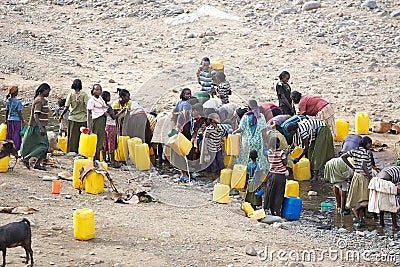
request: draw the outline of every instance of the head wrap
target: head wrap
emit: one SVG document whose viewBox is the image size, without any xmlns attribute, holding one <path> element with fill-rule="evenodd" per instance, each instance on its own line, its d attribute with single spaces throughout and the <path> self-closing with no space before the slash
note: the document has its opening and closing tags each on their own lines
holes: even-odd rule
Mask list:
<svg viewBox="0 0 400 267">
<path fill-rule="evenodd" d="M 257 123 L 257 119 L 260 118 L 261 115 L 259 107 L 256 101 L 257 100 L 249 100 L 248 104 L 250 111 L 246 113 L 247 115 L 254 114 L 251 116 L 249 116 L 249 123 L 251 127 Z"/>
</svg>

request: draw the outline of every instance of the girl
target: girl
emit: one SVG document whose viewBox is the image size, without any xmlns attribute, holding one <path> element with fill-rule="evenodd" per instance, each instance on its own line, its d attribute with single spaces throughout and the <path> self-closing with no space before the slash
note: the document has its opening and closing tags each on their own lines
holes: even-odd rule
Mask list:
<svg viewBox="0 0 400 267">
<path fill-rule="evenodd" d="M 74 90 L 68 94 L 66 100 L 65 107 L 63 111 L 59 117 L 59 122 L 61 123 L 65 115 L 69 110 L 68 121 L 67 137 L 68 136 L 67 152 L 73 152 L 78 153 L 79 142 L 80 134 L 80 127 L 86 127 L 87 123 L 87 107 L 89 96 L 84 92 L 82 92 L 82 83 L 80 79 L 75 79 L 72 84 L 70 89 Z"/>
<path fill-rule="evenodd" d="M 92 97 L 88 100 L 87 109 L 87 116 L 88 120 L 87 123 L 87 128 L 93 133 L 97 134 L 97 143 L 96 147 L 95 160 L 100 160 L 100 150 L 102 149 L 104 140 L 106 121 L 106 114 L 108 107 L 104 100 L 100 97 L 102 93 L 102 88 L 100 84 L 94 84 L 91 91 Z"/>
<path fill-rule="evenodd" d="M 22 110 L 23 108 L 20 100 L 15 97 L 18 95 L 18 86 L 9 86 L 6 91 L 6 119 L 5 123 L 7 124 L 7 131 L 6 140 L 13 140 L 16 150 L 19 150 L 21 145 L 22 140 L 19 133 L 24 122 L 22 115 Z"/>
<path fill-rule="evenodd" d="M 256 195 L 256 191 L 260 184 L 261 172 L 259 166 L 258 168 L 258 164 L 257 157 L 258 159 L 258 154 L 256 150 L 251 150 L 250 153 L 249 158 L 252 160 L 247 165 L 246 173 L 247 177 L 247 188 L 246 192 L 245 201 L 251 203 L 252 207 L 255 208 L 258 206 L 261 206 L 262 202 L 262 197 L 257 197 Z"/>
<path fill-rule="evenodd" d="M 107 91 L 103 91 L 101 95 L 107 106 L 106 120 L 105 133 L 103 147 L 103 157 L 105 160 L 108 153 L 108 159 L 110 160 L 111 166 L 115 168 L 119 167 L 116 163 L 114 159 L 114 152 L 116 148 L 116 143 L 117 129 L 115 120 L 124 112 L 126 111 L 126 108 L 121 109 L 116 115 L 112 107 L 108 103 L 110 102 L 111 94 Z"/>
<path fill-rule="evenodd" d="M 291 115 L 292 117 L 295 113 L 295 109 L 294 109 L 291 97 L 291 89 L 289 83 L 288 85 L 289 78 L 290 80 L 290 75 L 287 71 L 283 71 L 279 76 L 280 81 L 278 82 L 276 86 L 276 90 L 279 102 L 279 106 L 282 110 L 282 114 L 287 115 Z"/>
<path fill-rule="evenodd" d="M 30 118 L 27 130 L 24 136 L 21 148 L 22 161 L 27 168 L 30 169 L 30 161 L 31 157 L 38 158 L 33 168 L 40 170 L 46 170 L 44 166 L 40 164 L 42 160 L 46 159 L 49 144 L 45 126 L 47 126 L 48 122 L 48 118 L 49 110 L 47 97 L 48 97 L 51 90 L 50 86 L 46 83 L 43 83 L 37 88 L 32 106 Z"/>
<path fill-rule="evenodd" d="M 280 216 L 283 202 L 286 182 L 285 174 L 286 170 L 287 158 L 287 153 L 280 149 L 279 150 L 280 142 L 278 137 L 274 137 L 269 140 L 268 147 L 269 147 L 268 154 L 268 159 L 270 166 L 269 176 L 266 185 L 265 195 L 264 202 L 264 210 L 270 209 L 272 215 L 276 216 Z"/>
<path fill-rule="evenodd" d="M 177 121 L 175 129 L 180 132 L 181 131 L 183 127 L 190 118 L 191 105 L 188 100 L 191 98 L 191 90 L 188 88 L 184 88 L 181 92 L 180 96 L 180 100 L 177 103 L 175 109 L 176 107 L 176 111 L 178 114 Z"/>
<path fill-rule="evenodd" d="M 116 110 L 118 112 L 122 110 L 123 108 L 126 111 L 130 109 L 132 103 L 130 99 L 130 95 L 129 91 L 125 89 L 117 88 L 118 96 L 119 94 L 119 99 L 114 101 L 113 105 L 112 103 L 112 108 Z M 124 117 L 126 116 L 126 112 L 122 112 L 118 117 L 116 127 L 117 125 L 117 133 L 122 136 L 122 126 Z"/>
<path fill-rule="evenodd" d="M 372 178 L 372 174 L 373 156 L 369 151 L 372 147 L 372 142 L 371 137 L 365 136 L 360 140 L 359 147 L 356 149 L 351 150 L 340 156 L 343 160 L 351 169 L 355 171 L 353 177 L 351 181 L 346 203 L 346 207 L 351 208 L 355 217 L 352 221 L 361 227 L 365 225 L 366 208 L 368 205 L 369 197 L 369 193 L 368 186 L 369 182 Z M 351 164 L 347 158 L 352 157 L 354 161 L 354 164 Z"/>
</svg>

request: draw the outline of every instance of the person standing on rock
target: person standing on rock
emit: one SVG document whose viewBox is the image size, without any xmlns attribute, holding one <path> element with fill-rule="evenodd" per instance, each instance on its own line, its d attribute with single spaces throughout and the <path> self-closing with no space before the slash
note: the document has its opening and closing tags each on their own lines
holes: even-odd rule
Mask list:
<svg viewBox="0 0 400 267">
<path fill-rule="evenodd" d="M 32 105 L 30 118 L 27 130 L 24 136 L 21 148 L 22 161 L 27 168 L 30 169 L 30 158 L 36 158 L 37 160 L 33 168 L 40 170 L 46 170 L 44 166 L 40 162 L 46 159 L 49 143 L 46 130 L 46 127 L 48 123 L 48 115 L 50 110 L 48 106 L 48 102 L 47 98 L 51 90 L 50 85 L 43 83 L 37 89 L 34 97 L 34 101 Z"/>
<path fill-rule="evenodd" d="M 291 93 L 291 97 L 294 103 L 298 105 L 299 114 L 302 115 L 314 116 L 318 119 L 324 121 L 329 127 L 332 133 L 332 137 L 336 137 L 334 109 L 329 102 L 317 96 L 311 95 L 302 95 L 299 91 L 294 91 Z"/>
<path fill-rule="evenodd" d="M 87 109 L 87 126 L 91 132 L 97 135 L 97 140 L 96 149 L 95 160 L 100 160 L 100 151 L 103 147 L 104 138 L 105 134 L 106 118 L 106 112 L 108 111 L 108 107 L 106 103 L 101 96 L 102 94 L 102 88 L 100 84 L 94 84 L 91 91 L 92 97 L 88 100 Z"/>
<path fill-rule="evenodd" d="M 218 73 L 210 67 L 210 60 L 208 57 L 204 57 L 201 62 L 201 65 L 197 71 L 196 75 L 199 83 L 201 87 L 201 91 L 205 91 L 211 94 L 212 94 L 213 88 L 213 77 Z"/>
<path fill-rule="evenodd" d="M 22 140 L 20 134 L 21 127 L 24 123 L 24 120 L 22 116 L 22 111 L 23 107 L 21 101 L 15 97 L 18 95 L 18 86 L 9 86 L 6 91 L 6 119 L 5 123 L 7 124 L 7 132 L 6 139 L 13 141 L 17 152 L 20 148 Z"/>
<path fill-rule="evenodd" d="M 88 95 L 84 92 L 82 92 L 82 83 L 80 79 L 75 79 L 70 87 L 73 91 L 68 94 L 66 100 L 65 107 L 58 119 L 61 124 L 62 119 L 69 110 L 67 135 L 68 137 L 67 152 L 73 152 L 78 153 L 80 134 L 80 127 L 86 127 L 87 123 L 87 111 Z"/>
<path fill-rule="evenodd" d="M 283 71 L 279 76 L 280 81 L 278 82 L 276 86 L 276 90 L 279 102 L 279 107 L 281 108 L 283 116 L 284 115 L 288 115 L 292 116 L 295 114 L 295 110 L 292 103 L 291 94 L 291 88 L 288 82 L 290 78 L 290 76 L 289 72 L 285 71 Z"/>
</svg>

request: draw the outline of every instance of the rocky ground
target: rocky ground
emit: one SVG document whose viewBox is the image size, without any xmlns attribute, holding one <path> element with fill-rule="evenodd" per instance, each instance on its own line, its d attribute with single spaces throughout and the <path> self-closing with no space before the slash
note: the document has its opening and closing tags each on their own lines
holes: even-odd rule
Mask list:
<svg viewBox="0 0 400 267">
<path fill-rule="evenodd" d="M 66 96 L 73 79 L 81 78 L 88 93 L 93 83 L 101 83 L 104 89 L 114 93 L 117 87 L 127 88 L 148 111 L 170 109 L 178 98 L 178 93 L 184 85 L 196 89 L 195 72 L 201 58 L 207 56 L 224 60 L 227 76 L 239 102 L 254 98 L 260 101 L 277 101 L 274 87 L 281 70 L 288 70 L 291 74 L 291 85 L 294 90 L 319 95 L 334 104 L 338 117 L 348 119 L 353 130 L 355 111 L 366 111 L 374 124 L 381 120 L 399 122 L 400 62 L 399 4 L 396 0 L 375 1 L 326 1 L 303 4 L 301 0 L 289 1 L 205 1 L 187 0 L 165 1 L 122 0 L 118 1 L 76 0 L 38 1 L 16 0 L 0 2 L 0 82 L 3 89 L 10 84 L 20 85 L 20 96 L 27 105 L 32 101 L 34 91 L 40 83 L 47 82 L 53 87 L 49 101 L 54 107 L 58 98 Z M 317 230 L 310 220 L 316 215 L 305 212 L 299 222 L 283 222 L 271 226 L 245 218 L 239 208 L 240 199 L 232 197 L 228 206 L 211 203 L 211 187 L 197 182 L 190 186 L 179 185 L 170 174 L 161 175 L 155 170 L 139 173 L 132 167 L 125 170 L 111 170 L 112 177 L 122 191 L 138 187 L 150 190 L 162 203 L 117 204 L 112 201 L 108 189 L 101 195 L 78 194 L 65 180 L 60 195 L 51 195 L 50 183 L 37 176 L 55 175 L 62 170 L 72 170 L 72 156 L 54 157 L 56 164 L 46 173 L 28 171 L 18 162 L 14 171 L 0 175 L 0 206 L 28 206 L 38 210 L 30 215 L 1 214 L 1 225 L 27 216 L 33 223 L 33 249 L 37 266 L 236 266 L 254 265 L 259 266 L 370 266 L 391 265 L 382 259 L 354 261 L 345 257 L 337 258 L 325 256 L 312 262 L 296 257 L 273 257 L 273 261 L 245 254 L 248 243 L 258 250 L 308 252 L 318 249 L 356 251 L 373 250 L 379 255 L 391 251 L 399 251 L 398 235 L 388 232 L 382 236 L 375 231 Z M 73 239 L 72 214 L 75 208 L 90 207 L 95 211 L 97 237 L 87 243 Z M 381 167 L 392 164 L 396 158 L 394 144 L 398 139 L 397 135 L 375 134 L 371 137 L 390 146 L 382 153 L 376 153 Z M 19 255 L 23 249 L 8 249 L 8 266 L 21 266 Z"/>
</svg>

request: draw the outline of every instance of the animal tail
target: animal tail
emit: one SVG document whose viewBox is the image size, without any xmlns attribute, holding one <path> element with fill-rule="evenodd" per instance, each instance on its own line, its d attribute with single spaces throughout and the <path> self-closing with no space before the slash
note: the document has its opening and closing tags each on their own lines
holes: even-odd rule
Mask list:
<svg viewBox="0 0 400 267">
<path fill-rule="evenodd" d="M 30 221 L 28 219 L 24 218 L 23 217 L 22 222 L 28 223 L 27 224 L 29 227 L 30 225 Z"/>
</svg>

